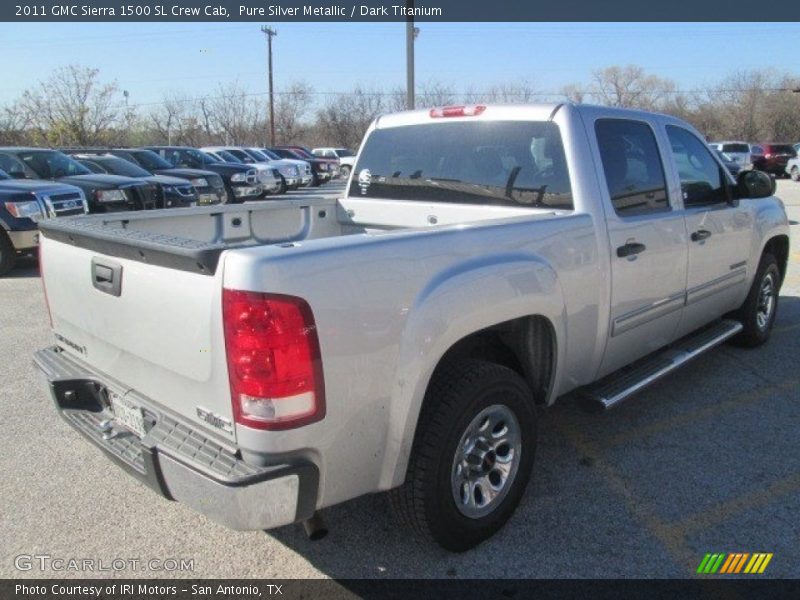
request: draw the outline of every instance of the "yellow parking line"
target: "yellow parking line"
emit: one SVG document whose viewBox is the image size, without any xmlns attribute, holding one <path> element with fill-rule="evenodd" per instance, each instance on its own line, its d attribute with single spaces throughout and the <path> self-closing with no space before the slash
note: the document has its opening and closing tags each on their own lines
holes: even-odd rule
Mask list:
<svg viewBox="0 0 800 600">
<path fill-rule="evenodd" d="M 758 573 L 763 573 L 773 556 L 773 553 L 768 553 L 759 568 Z"/>
<path fill-rule="evenodd" d="M 604 450 L 629 441 L 671 429 L 679 425 L 683 425 L 720 415 L 742 405 L 762 400 L 777 392 L 800 387 L 800 378 L 794 378 L 777 384 L 769 385 L 745 392 L 725 401 L 697 410 L 666 418 L 648 425 L 631 429 L 605 439 L 599 444 Z"/>
</svg>

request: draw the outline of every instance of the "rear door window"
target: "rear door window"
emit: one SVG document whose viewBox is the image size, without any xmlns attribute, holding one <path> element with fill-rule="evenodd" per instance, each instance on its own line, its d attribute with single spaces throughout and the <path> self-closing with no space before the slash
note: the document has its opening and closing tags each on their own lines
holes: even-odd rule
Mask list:
<svg viewBox="0 0 800 600">
<path fill-rule="evenodd" d="M 594 124 L 602 163 L 611 201 L 616 213 L 621 216 L 630 216 L 669 211 L 669 206 L 664 169 L 654 133 L 650 126 L 645 122 L 621 119 L 600 119 Z"/>
<path fill-rule="evenodd" d="M 562 141 L 557 124 L 548 122 L 501 121 L 454 121 L 375 129 L 366 140 L 355 169 L 357 176 L 352 179 L 349 195 L 391 199 L 572 209 L 573 205 L 570 180 Z"/>
</svg>

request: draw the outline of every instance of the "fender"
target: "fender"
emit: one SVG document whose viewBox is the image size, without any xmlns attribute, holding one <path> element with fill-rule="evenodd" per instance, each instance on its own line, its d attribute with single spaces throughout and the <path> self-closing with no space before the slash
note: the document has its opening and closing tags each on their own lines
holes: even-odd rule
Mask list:
<svg viewBox="0 0 800 600">
<path fill-rule="evenodd" d="M 790 226 L 782 202 L 776 197 L 755 201 L 753 240 L 747 286 L 748 291 L 755 277 L 760 258 L 771 239 L 782 235 L 790 237 Z"/>
<path fill-rule="evenodd" d="M 508 253 L 484 256 L 458 264 L 434 277 L 416 298 L 407 323 L 401 336 L 396 375 L 392 390 L 386 446 L 379 489 L 389 489 L 403 483 L 421 407 L 431 376 L 442 357 L 458 341 L 476 332 L 500 323 L 525 316 L 540 315 L 548 319 L 553 326 L 556 343 L 556 366 L 553 380 L 558 381 L 565 351 L 565 337 L 566 320 L 563 293 L 554 268 L 539 256 L 523 253 Z M 557 386 L 553 385 L 550 393 L 552 397 Z"/>
</svg>

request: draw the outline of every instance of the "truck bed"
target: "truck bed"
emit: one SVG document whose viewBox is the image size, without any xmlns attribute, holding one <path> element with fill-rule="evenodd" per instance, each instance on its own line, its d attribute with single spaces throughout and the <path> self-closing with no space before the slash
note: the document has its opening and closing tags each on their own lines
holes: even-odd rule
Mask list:
<svg viewBox="0 0 800 600">
<path fill-rule="evenodd" d="M 463 205 L 350 198 L 333 199 L 321 198 L 286 200 L 239 205 L 205 207 L 177 210 L 173 209 L 131 213 L 100 214 L 71 219 L 53 220 L 42 224 L 41 228 L 47 237 L 103 254 L 176 269 L 209 275 L 215 274 L 221 253 L 226 250 L 266 245 L 281 245 L 351 235 L 372 235 L 401 230 L 418 229 L 525 216 L 554 214 L 552 210 L 480 205 Z"/>
</svg>

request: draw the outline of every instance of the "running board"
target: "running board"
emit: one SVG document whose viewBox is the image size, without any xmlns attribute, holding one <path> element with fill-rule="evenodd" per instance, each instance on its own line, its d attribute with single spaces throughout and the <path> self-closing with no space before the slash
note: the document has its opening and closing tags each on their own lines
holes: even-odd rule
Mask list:
<svg viewBox="0 0 800 600">
<path fill-rule="evenodd" d="M 708 350 L 718 345 L 740 332 L 744 328 L 740 322 L 731 320 L 722 320 L 687 337 L 682 338 L 664 350 L 643 359 L 609 375 L 597 382 L 583 389 L 578 396 L 582 407 L 592 412 L 600 412 L 609 409 Z"/>
</svg>

